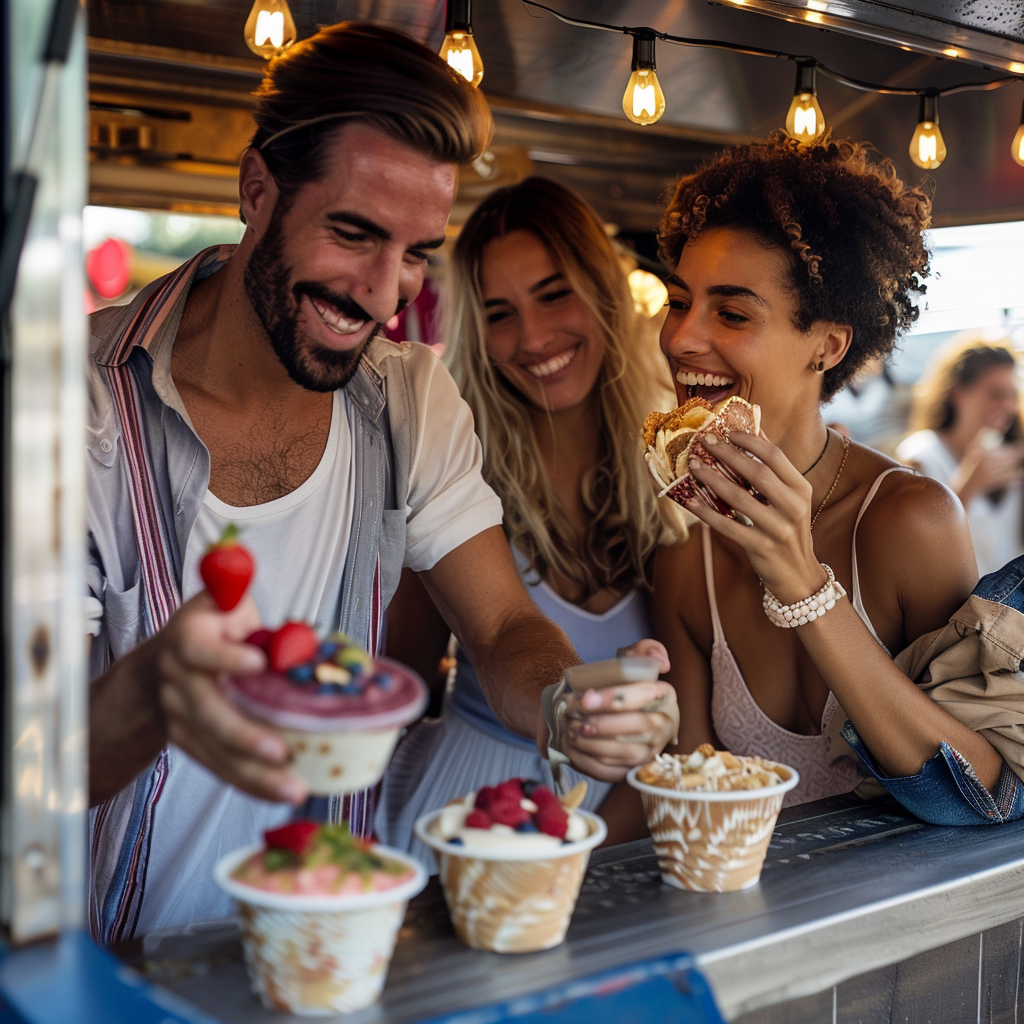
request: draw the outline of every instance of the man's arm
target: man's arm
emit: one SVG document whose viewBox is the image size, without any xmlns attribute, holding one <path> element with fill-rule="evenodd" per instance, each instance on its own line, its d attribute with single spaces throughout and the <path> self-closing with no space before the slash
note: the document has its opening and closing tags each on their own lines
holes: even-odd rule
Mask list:
<svg viewBox="0 0 1024 1024">
<path fill-rule="evenodd" d="M 273 801 L 302 802 L 307 794 L 304 783 L 285 767 L 288 751 L 280 735 L 241 714 L 223 693 L 217 681 L 221 675 L 257 672 L 266 667 L 263 651 L 242 641 L 259 625 L 259 616 L 250 596 L 228 614 L 219 611 L 205 590 L 180 608 L 156 635 L 139 645 L 91 682 L 89 694 L 89 758 L 90 806 L 112 796 L 134 780 L 168 743 L 173 743 L 228 782 L 252 794 Z"/>
<path fill-rule="evenodd" d="M 429 593 L 475 667 L 486 698 L 499 721 L 511 731 L 536 740 L 541 751 L 546 754 L 548 731 L 540 706 L 543 688 L 559 681 L 565 669 L 581 662 L 563 631 L 536 608 L 521 581 L 501 527 L 491 527 L 463 543 L 421 575 Z M 669 684 L 651 680 L 587 692 L 582 707 L 573 700 L 571 705 L 581 720 L 572 722 L 564 751 L 580 771 L 606 781 L 622 781 L 629 767 L 649 761 L 675 735 L 675 715 L 642 710 L 653 701 L 670 702 L 674 713 L 675 695 Z M 612 739 L 618 736 L 639 738 L 635 743 Z"/>
</svg>

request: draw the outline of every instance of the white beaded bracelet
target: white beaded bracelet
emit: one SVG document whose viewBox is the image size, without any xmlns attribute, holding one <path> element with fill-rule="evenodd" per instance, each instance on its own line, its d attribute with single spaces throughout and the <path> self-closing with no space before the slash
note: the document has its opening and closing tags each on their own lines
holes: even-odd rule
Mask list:
<svg viewBox="0 0 1024 1024">
<path fill-rule="evenodd" d="M 768 618 L 773 624 L 782 628 L 794 628 L 815 620 L 833 608 L 836 602 L 846 595 L 845 589 L 836 580 L 832 569 L 826 564 L 820 563 L 827 575 L 827 581 L 818 591 L 807 598 L 789 605 L 782 605 L 768 588 L 764 587 L 763 608 Z"/>
</svg>

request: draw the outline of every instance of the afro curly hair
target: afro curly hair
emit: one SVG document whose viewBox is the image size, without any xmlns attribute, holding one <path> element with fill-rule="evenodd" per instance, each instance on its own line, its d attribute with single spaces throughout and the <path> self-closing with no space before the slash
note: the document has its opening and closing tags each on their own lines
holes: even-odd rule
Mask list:
<svg viewBox="0 0 1024 1024">
<path fill-rule="evenodd" d="M 729 149 L 675 183 L 658 231 L 662 258 L 674 268 L 685 244 L 707 228 L 726 227 L 752 232 L 766 244 L 789 254 L 791 282 L 799 301 L 793 324 L 803 333 L 820 321 L 852 326 L 853 338 L 844 360 L 824 373 L 821 400 L 825 403 L 843 388 L 869 359 L 891 353 L 898 336 L 917 319 L 918 309 L 910 293 L 925 291 L 922 280 L 928 273 L 929 255 L 921 233 L 930 223 L 931 201 L 918 187 L 908 187 L 897 177 L 893 164 L 866 144 L 832 140 L 827 134 L 818 144 L 803 146 L 781 130 L 757 142 Z"/>
</svg>

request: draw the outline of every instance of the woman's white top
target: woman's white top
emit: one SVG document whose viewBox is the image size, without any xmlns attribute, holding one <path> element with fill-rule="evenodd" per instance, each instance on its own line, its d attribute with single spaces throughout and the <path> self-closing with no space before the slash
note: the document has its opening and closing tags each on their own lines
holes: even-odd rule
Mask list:
<svg viewBox="0 0 1024 1024">
<path fill-rule="evenodd" d="M 1000 500 L 995 500 L 987 495 L 974 496 L 965 506 L 980 575 L 985 575 L 995 571 L 1023 552 L 1022 535 L 1024 528 L 1024 486 L 1018 482 L 1007 487 Z M 933 430 L 923 430 L 912 434 L 902 441 L 895 451 L 896 458 L 905 463 L 914 464 L 922 473 L 947 485 L 951 482 L 959 464 L 957 459 Z"/>
</svg>

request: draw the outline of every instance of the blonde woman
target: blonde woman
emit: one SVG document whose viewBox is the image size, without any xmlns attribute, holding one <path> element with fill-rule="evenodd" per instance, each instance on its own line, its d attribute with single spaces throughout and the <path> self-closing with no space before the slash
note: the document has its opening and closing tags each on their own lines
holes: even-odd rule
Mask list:
<svg viewBox="0 0 1024 1024">
<path fill-rule="evenodd" d="M 650 634 L 648 595 L 652 555 L 666 533 L 638 447 L 638 427 L 651 407 L 673 405 L 665 368 L 652 345 L 647 347 L 621 265 L 597 215 L 574 193 L 550 180 L 535 177 L 492 194 L 473 212 L 457 240 L 451 270 L 445 360 L 473 412 L 484 453 L 484 476 L 503 500 L 505 530 L 523 579 L 539 608 L 566 632 L 583 661 L 603 660 Z M 383 840 L 428 858 L 430 854 L 410 837 L 415 816 L 471 790 L 515 776 L 551 781 L 549 771 L 534 742 L 505 730 L 488 705 L 471 664 L 460 652 L 440 718 L 419 725 L 400 747 L 386 777 L 376 829 Z M 389 610 L 389 651 L 429 670 L 443 649 L 450 631 L 408 580 Z M 578 744 L 591 744 L 593 754 L 613 754 L 617 740 L 603 736 L 597 720 L 579 720 L 570 725 Z M 615 834 L 616 805 L 625 793 L 608 796 L 612 785 L 590 780 L 585 807 L 602 811 Z"/>
<path fill-rule="evenodd" d="M 930 361 L 915 396 L 912 414 L 913 433 L 896 448 L 896 457 L 926 475 L 947 485 L 956 493 L 965 507 L 979 571 L 983 575 L 993 572 L 1024 551 L 1024 449 L 1017 361 L 1008 339 L 988 340 L 974 333 L 959 334 Z"/>
</svg>

